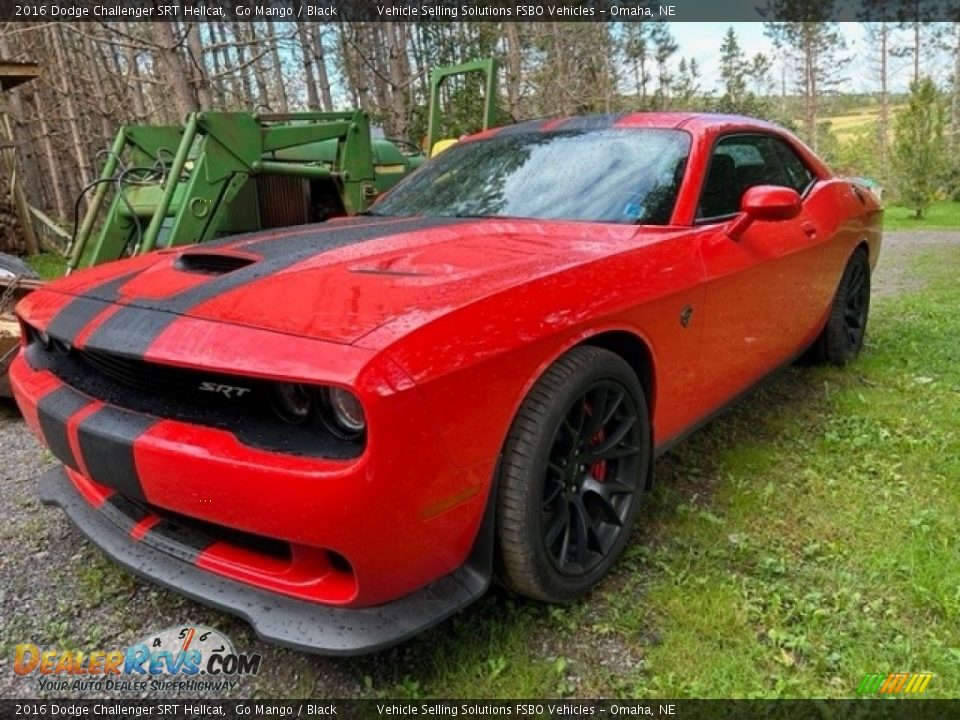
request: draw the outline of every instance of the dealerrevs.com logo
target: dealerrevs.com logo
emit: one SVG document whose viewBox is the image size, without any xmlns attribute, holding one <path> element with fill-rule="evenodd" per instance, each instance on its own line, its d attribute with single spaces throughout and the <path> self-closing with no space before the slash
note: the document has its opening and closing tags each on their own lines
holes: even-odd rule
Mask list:
<svg viewBox="0 0 960 720">
<path fill-rule="evenodd" d="M 65 650 L 40 647 L 30 642 L 15 646 L 13 669 L 18 676 L 37 678 L 40 691 L 118 692 L 172 691 L 179 690 L 192 692 L 232 690 L 238 685 L 238 677 L 258 674 L 262 658 L 259 654 L 237 653 L 231 641 L 217 630 L 199 625 L 173 626 L 156 633 L 151 633 L 125 649 L 101 650 Z"/>
</svg>

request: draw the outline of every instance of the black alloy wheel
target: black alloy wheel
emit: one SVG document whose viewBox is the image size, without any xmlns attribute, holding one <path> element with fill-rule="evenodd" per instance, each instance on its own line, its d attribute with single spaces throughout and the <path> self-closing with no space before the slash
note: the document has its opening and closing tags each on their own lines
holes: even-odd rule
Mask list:
<svg viewBox="0 0 960 720">
<path fill-rule="evenodd" d="M 578 576 L 590 572 L 607 556 L 622 532 L 637 489 L 639 459 L 643 443 L 637 408 L 624 387 L 613 381 L 602 379 L 577 399 L 554 434 L 543 491 L 540 534 L 551 562 L 563 574 Z"/>
<path fill-rule="evenodd" d="M 550 602 L 569 602 L 587 593 L 605 576 L 630 537 L 651 459 L 651 431 L 644 392 L 635 372 L 622 357 L 601 348 L 580 345 L 557 360 L 536 383 L 524 401 L 512 425 L 500 463 L 497 510 L 498 573 L 505 585 L 525 596 Z"/>
</svg>

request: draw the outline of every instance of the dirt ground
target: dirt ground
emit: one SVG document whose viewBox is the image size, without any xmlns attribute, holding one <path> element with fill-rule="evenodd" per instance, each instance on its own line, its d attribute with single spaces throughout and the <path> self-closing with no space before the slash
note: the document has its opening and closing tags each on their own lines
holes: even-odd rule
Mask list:
<svg viewBox="0 0 960 720">
<path fill-rule="evenodd" d="M 201 624 L 217 628 L 232 638 L 238 651 L 260 653 L 264 659 L 259 677 L 242 680 L 223 695 L 233 697 L 275 697 L 304 696 L 344 698 L 362 693 L 365 675 L 375 673 L 379 663 L 403 663 L 405 651 L 402 647 L 366 661 L 324 659 L 274 647 L 257 640 L 244 622 L 132 577 L 107 560 L 74 529 L 59 510 L 42 507 L 36 497 L 34 478 L 53 463 L 53 459 L 30 435 L 11 404 L 0 402 L 0 517 L 4 517 L 0 563 L 0 697 L 91 697 L 97 693 L 45 692 L 38 686 L 36 675 L 20 679 L 13 671 L 13 651 L 16 644 L 30 642 L 46 647 L 79 648 L 86 651 L 122 648 L 152 632 L 176 625 Z M 875 296 L 891 296 L 922 287 L 923 279 L 910 274 L 907 261 L 910 256 L 932 246 L 960 243 L 960 232 L 918 231 L 888 233 L 874 279 Z"/>
</svg>

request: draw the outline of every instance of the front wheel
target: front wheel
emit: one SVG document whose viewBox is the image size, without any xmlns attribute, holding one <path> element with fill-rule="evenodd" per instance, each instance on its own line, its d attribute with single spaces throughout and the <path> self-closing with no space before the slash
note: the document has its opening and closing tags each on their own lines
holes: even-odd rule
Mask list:
<svg viewBox="0 0 960 720">
<path fill-rule="evenodd" d="M 584 346 L 571 350 L 552 365 L 528 394 L 511 428 L 501 461 L 497 519 L 498 558 L 503 582 L 523 595 L 550 602 L 569 602 L 585 594 L 605 576 L 627 542 L 636 515 L 651 451 L 650 428 L 644 392 L 635 373 L 620 356 L 599 348 Z"/>
</svg>

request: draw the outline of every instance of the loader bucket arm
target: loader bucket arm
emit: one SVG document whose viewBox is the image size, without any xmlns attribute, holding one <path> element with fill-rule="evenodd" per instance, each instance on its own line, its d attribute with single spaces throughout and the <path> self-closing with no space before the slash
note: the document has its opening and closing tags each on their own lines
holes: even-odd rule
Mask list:
<svg viewBox="0 0 960 720">
<path fill-rule="evenodd" d="M 494 124 L 496 115 L 497 81 L 497 61 L 493 57 L 453 66 L 437 68 L 430 72 L 430 97 L 426 153 L 432 154 L 434 146 L 440 139 L 441 114 L 441 89 L 446 80 L 452 77 L 482 72 L 485 80 L 483 122 L 482 129 L 486 130 Z"/>
</svg>

